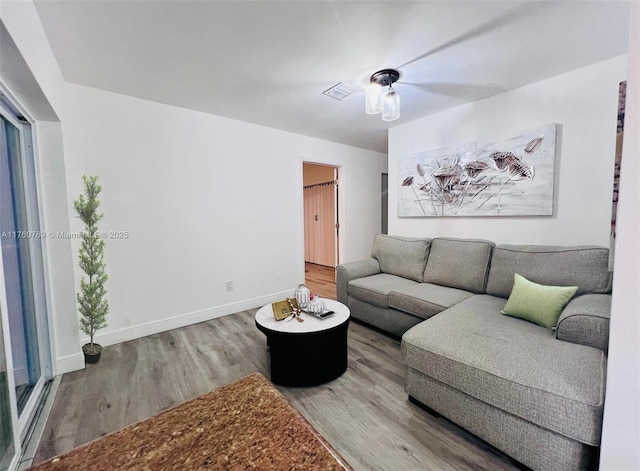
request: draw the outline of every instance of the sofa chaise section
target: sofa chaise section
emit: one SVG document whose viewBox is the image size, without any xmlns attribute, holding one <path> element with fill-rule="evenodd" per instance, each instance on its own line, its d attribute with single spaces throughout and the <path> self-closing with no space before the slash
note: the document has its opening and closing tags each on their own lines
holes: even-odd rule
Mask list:
<svg viewBox="0 0 640 471">
<path fill-rule="evenodd" d="M 401 347 L 406 370 L 405 388 L 409 396 L 469 430 L 534 470 L 579 470 L 593 468 L 597 462 L 597 450 L 600 440 L 606 378 L 606 355 L 608 340 L 609 285 L 608 250 L 604 248 L 584 247 L 511 246 L 494 247 L 485 294 L 474 295 L 409 330 L 403 335 Z M 555 331 L 521 319 L 500 314 L 511 292 L 515 272 L 541 284 L 579 287 L 575 298 L 566 306 L 557 323 Z"/>
<path fill-rule="evenodd" d="M 593 457 L 594 449 L 583 445 L 598 446 L 600 438 L 604 397 L 606 358 L 601 350 L 556 340 L 551 330 L 525 321 L 499 314 L 507 300 L 487 295 L 478 295 L 464 301 L 406 332 L 402 341 L 403 362 L 407 365 L 405 388 L 409 395 L 482 438 L 533 469 L 583 469 Z M 467 404 L 465 411 L 458 410 L 460 402 Z M 560 463 L 566 456 L 572 457 L 564 466 Z M 520 436 L 528 436 L 528 443 L 522 444 Z M 458 398 L 451 400 L 441 394 Z M 485 415 L 495 419 L 485 421 Z"/>
</svg>

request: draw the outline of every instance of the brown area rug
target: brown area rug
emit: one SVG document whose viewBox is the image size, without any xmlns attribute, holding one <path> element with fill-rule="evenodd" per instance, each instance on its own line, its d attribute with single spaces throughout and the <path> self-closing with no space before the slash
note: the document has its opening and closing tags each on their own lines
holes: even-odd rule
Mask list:
<svg viewBox="0 0 640 471">
<path fill-rule="evenodd" d="M 256 373 L 235 382 L 219 388 L 157 415 L 29 468 L 34 471 L 67 470 L 109 471 L 114 470 L 250 470 L 352 470 L 349 466 L 300 413 L 291 406 L 263 375 Z"/>
</svg>

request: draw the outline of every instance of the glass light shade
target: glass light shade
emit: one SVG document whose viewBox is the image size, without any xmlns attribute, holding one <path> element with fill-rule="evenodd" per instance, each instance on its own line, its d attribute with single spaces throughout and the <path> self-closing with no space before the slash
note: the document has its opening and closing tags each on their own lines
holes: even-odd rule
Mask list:
<svg viewBox="0 0 640 471">
<path fill-rule="evenodd" d="M 392 121 L 397 120 L 400 116 L 400 98 L 396 91 L 390 87 L 389 90 L 384 93 L 381 98 L 382 106 L 382 121 Z"/>
<path fill-rule="evenodd" d="M 371 83 L 369 87 L 367 87 L 366 92 L 366 114 L 376 114 L 381 112 L 381 104 L 380 100 L 382 88 L 379 84 L 375 83 Z"/>
</svg>

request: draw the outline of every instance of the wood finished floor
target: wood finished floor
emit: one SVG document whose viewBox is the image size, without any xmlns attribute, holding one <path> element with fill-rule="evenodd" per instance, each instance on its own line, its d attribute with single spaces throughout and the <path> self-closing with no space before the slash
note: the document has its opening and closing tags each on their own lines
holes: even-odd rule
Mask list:
<svg viewBox="0 0 640 471">
<path fill-rule="evenodd" d="M 333 267 L 329 267 L 306 262 L 305 265 L 305 283 L 311 292 L 319 294 L 322 297 L 330 299 L 336 299 L 335 269 Z"/>
<path fill-rule="evenodd" d="M 191 399 L 206 392 L 257 371 L 269 377 L 269 363 L 265 337 L 254 325 L 255 309 L 104 348 L 101 363 L 64 375 L 35 458 L 36 463 Z M 398 341 L 353 321 L 349 328 L 349 367 L 342 377 L 324 385 L 308 388 L 277 388 L 317 429 L 356 470 L 445 470 L 517 470 L 506 456 L 443 418 L 436 418 L 408 401 L 403 388 L 403 369 Z"/>
</svg>

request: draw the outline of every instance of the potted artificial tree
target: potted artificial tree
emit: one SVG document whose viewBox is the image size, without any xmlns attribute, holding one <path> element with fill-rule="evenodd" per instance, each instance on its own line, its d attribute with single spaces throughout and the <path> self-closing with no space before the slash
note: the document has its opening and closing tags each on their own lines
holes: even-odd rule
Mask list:
<svg viewBox="0 0 640 471">
<path fill-rule="evenodd" d="M 96 331 L 107 326 L 106 317 L 109 307 L 106 297 L 105 283 L 108 277 L 105 271 L 104 254 L 105 242 L 98 232 L 98 222 L 104 215 L 98 212 L 99 203 L 98 196 L 102 189 L 97 182 L 98 177 L 83 175 L 84 191 L 74 202 L 74 207 L 78 218 L 85 224 L 85 229 L 81 235 L 81 246 L 79 252 L 79 265 L 88 279 L 83 276 L 80 283 L 80 292 L 76 294 L 81 316 L 80 325 L 81 331 L 90 337 L 90 342 L 82 346 L 86 363 L 95 363 L 99 361 L 102 349 L 101 345 L 94 343 L 94 336 Z"/>
</svg>

